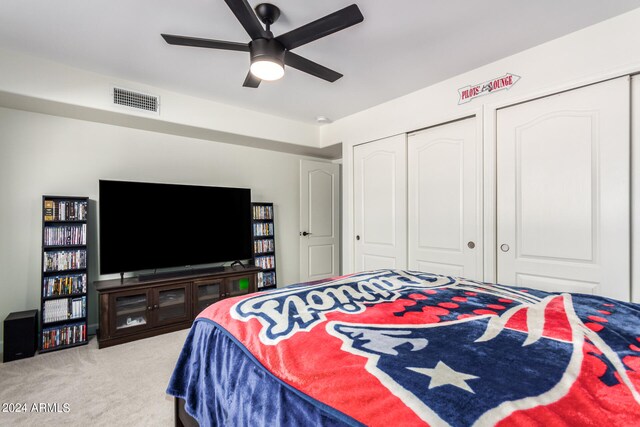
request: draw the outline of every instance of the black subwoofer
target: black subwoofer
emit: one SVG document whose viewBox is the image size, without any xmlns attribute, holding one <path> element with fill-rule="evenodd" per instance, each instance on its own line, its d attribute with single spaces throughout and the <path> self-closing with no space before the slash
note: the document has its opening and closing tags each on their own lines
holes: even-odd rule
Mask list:
<svg viewBox="0 0 640 427">
<path fill-rule="evenodd" d="M 4 335 L 3 362 L 7 362 L 20 359 L 34 356 L 37 348 L 38 324 L 38 310 L 29 310 L 25 311 L 12 313 L 4 320 Z"/>
</svg>

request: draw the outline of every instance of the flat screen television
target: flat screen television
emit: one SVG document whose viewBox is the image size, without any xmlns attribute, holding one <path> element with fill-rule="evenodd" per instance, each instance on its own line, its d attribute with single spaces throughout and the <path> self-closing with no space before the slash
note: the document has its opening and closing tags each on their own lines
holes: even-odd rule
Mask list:
<svg viewBox="0 0 640 427">
<path fill-rule="evenodd" d="M 252 258 L 251 233 L 251 189 L 100 180 L 99 189 L 100 274 L 106 274 L 217 263 Z"/>
</svg>

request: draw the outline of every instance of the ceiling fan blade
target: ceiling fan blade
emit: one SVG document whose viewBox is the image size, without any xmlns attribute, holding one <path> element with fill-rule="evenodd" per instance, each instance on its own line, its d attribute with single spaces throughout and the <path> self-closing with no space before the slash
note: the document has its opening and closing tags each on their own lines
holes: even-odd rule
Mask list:
<svg viewBox="0 0 640 427">
<path fill-rule="evenodd" d="M 260 85 L 261 81 L 261 79 L 255 76 L 249 71 L 247 75 L 243 84 L 243 87 L 256 88 Z"/>
<path fill-rule="evenodd" d="M 257 17 L 249 4 L 246 0 L 225 0 L 225 1 L 238 20 L 252 39 L 263 38 L 269 38 L 267 33 L 260 23 Z"/>
<path fill-rule="evenodd" d="M 174 45 L 198 47 L 239 51 L 249 52 L 249 45 L 245 43 L 241 43 L 199 38 L 164 34 L 161 34 L 165 41 L 169 44 Z"/>
<path fill-rule="evenodd" d="M 309 60 L 294 53 L 287 51 L 285 55 L 285 63 L 286 65 L 330 82 L 334 82 L 343 76 L 343 75 L 335 71 Z"/>
<path fill-rule="evenodd" d="M 313 41 L 362 22 L 364 18 L 357 5 L 354 4 L 345 8 L 279 36 L 276 39 L 286 48 L 290 50 Z"/>
</svg>

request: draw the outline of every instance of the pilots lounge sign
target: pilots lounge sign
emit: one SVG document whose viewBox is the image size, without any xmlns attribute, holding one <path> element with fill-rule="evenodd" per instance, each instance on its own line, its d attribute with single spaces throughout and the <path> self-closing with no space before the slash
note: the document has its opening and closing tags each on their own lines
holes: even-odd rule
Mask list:
<svg viewBox="0 0 640 427">
<path fill-rule="evenodd" d="M 459 105 L 467 103 L 478 97 L 483 96 L 498 91 L 510 89 L 520 78 L 519 76 L 508 73 L 504 75 L 478 84 L 466 86 L 458 90 L 459 94 Z"/>
</svg>

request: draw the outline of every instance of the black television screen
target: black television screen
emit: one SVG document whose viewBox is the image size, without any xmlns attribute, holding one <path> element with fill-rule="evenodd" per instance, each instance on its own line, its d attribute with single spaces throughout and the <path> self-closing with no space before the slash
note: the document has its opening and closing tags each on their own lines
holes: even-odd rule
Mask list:
<svg viewBox="0 0 640 427">
<path fill-rule="evenodd" d="M 248 259 L 252 257 L 251 238 L 251 197 L 249 189 L 99 180 L 99 195 L 100 273 L 105 274 L 223 262 Z"/>
</svg>

